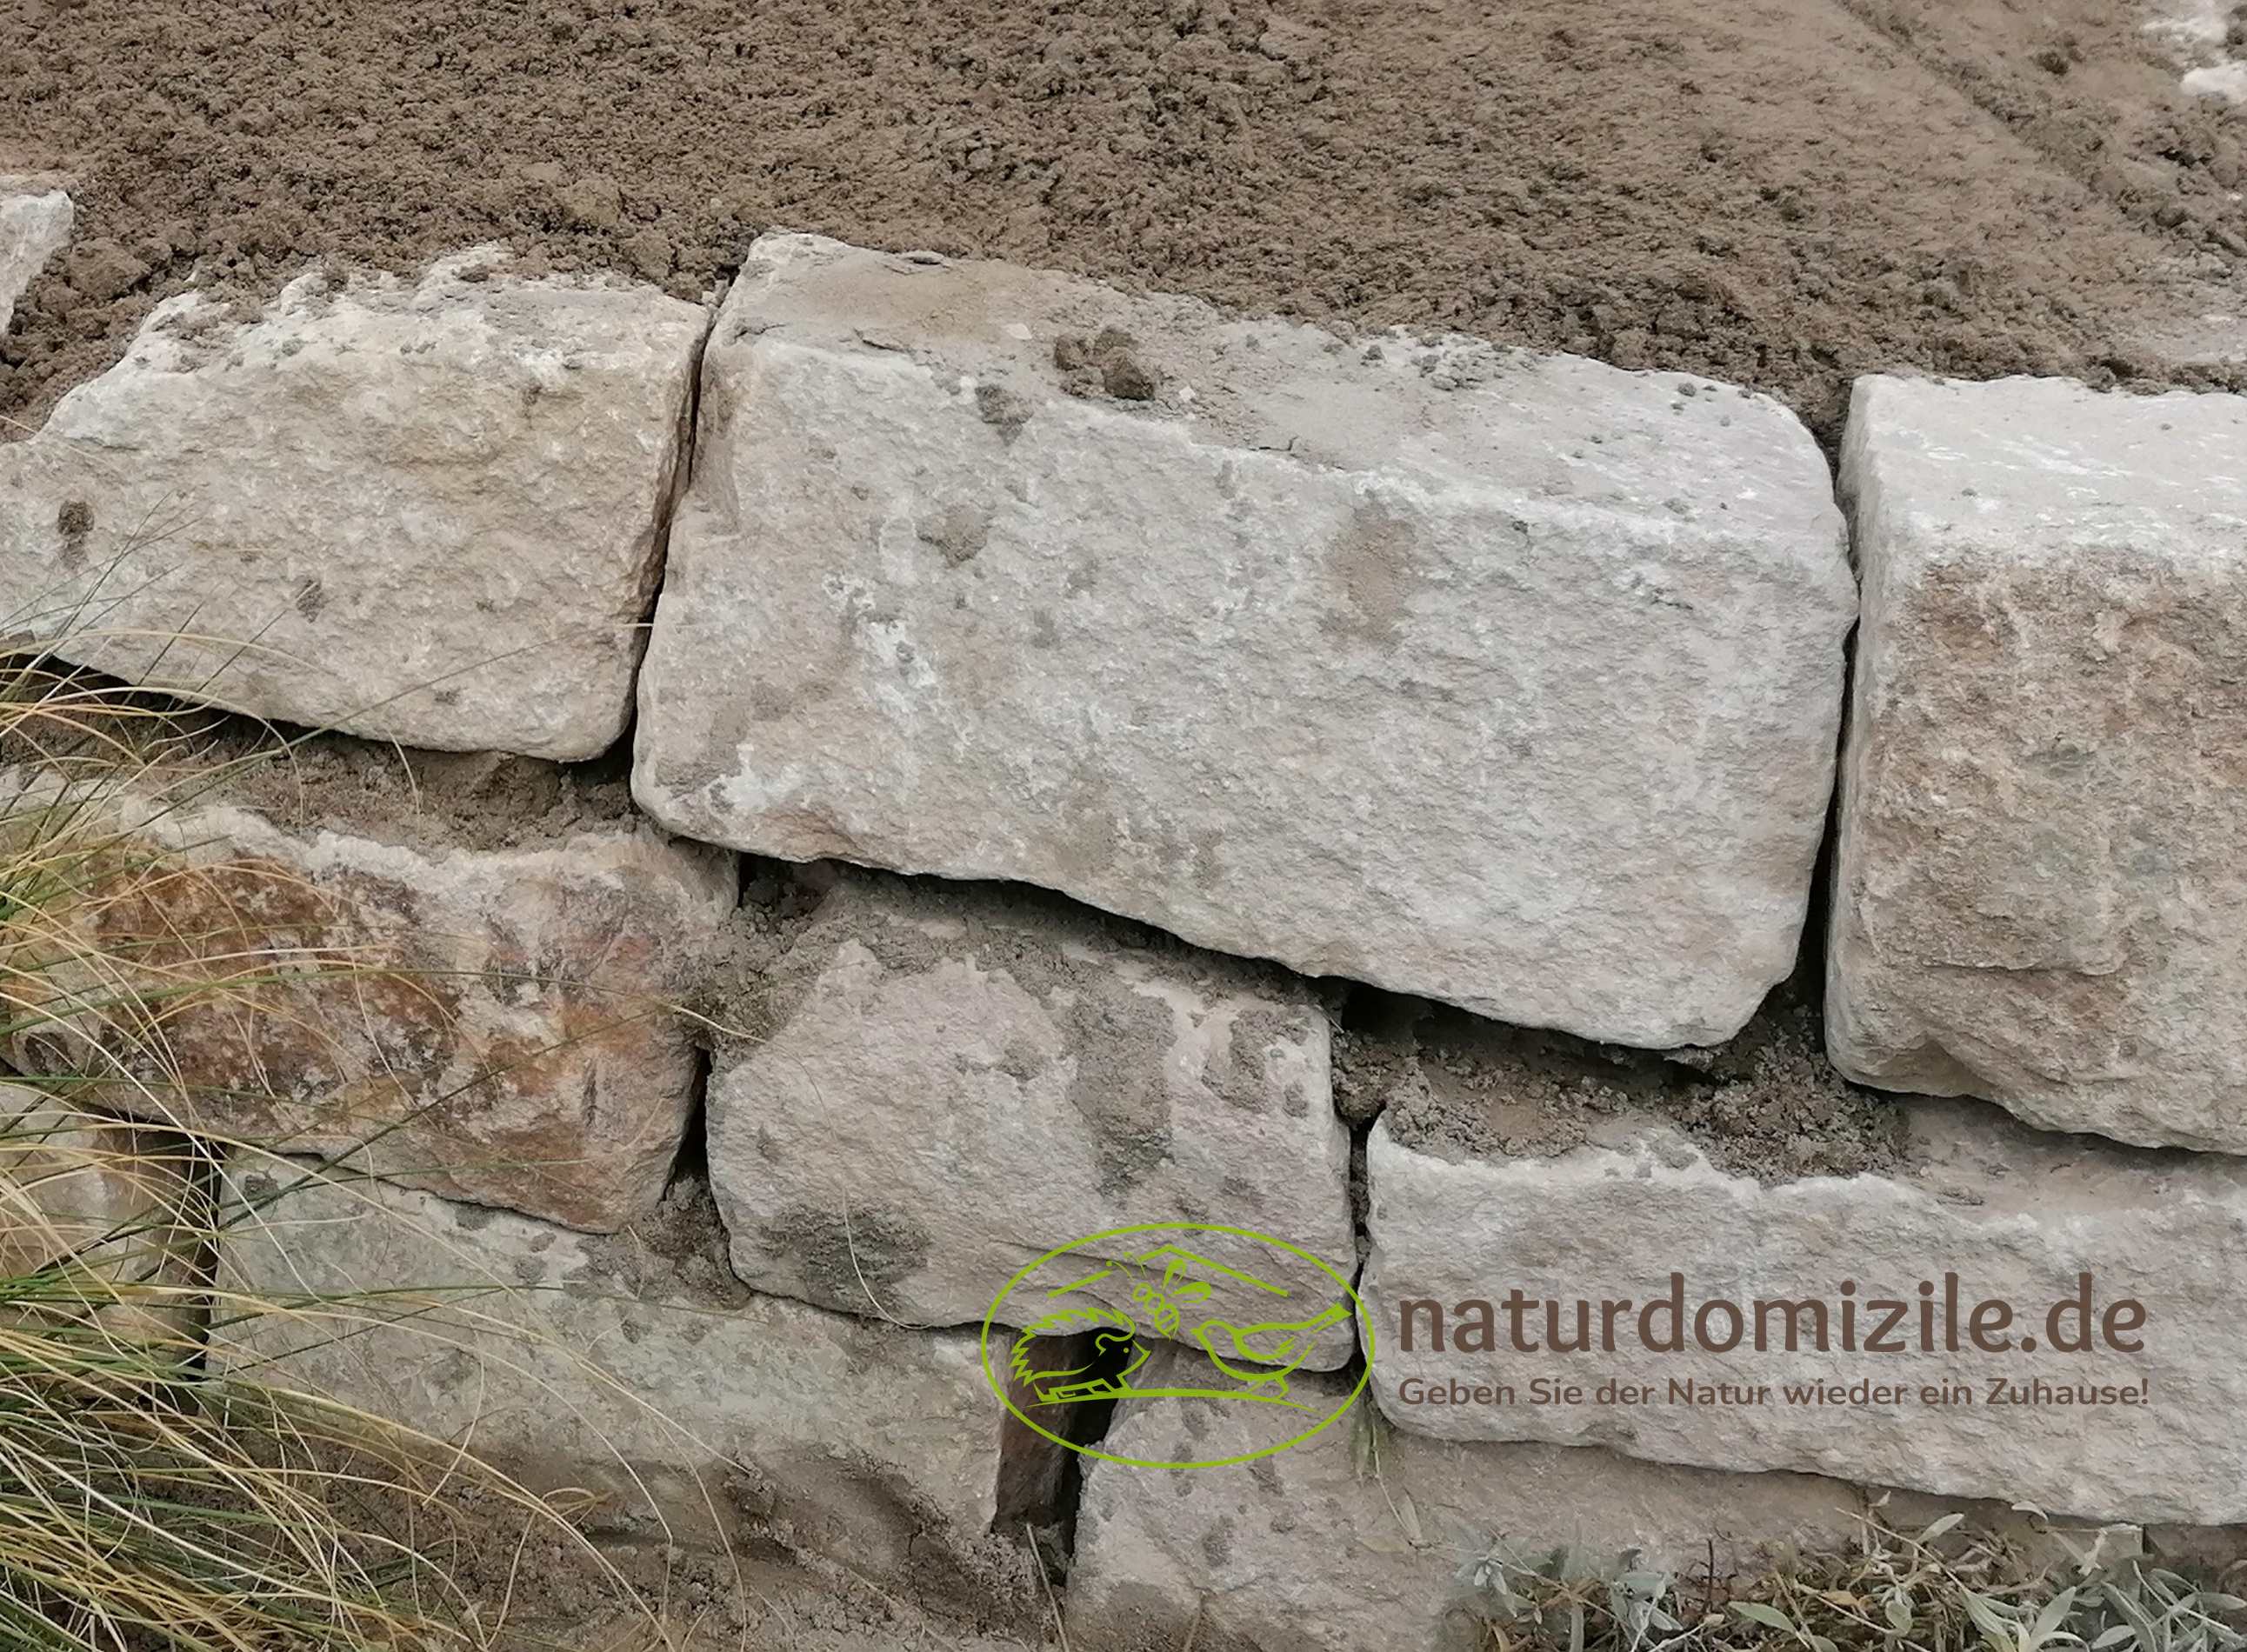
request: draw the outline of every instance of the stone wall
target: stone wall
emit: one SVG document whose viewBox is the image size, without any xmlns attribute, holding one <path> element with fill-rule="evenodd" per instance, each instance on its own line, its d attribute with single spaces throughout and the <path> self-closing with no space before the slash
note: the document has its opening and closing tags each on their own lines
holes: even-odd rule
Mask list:
<svg viewBox="0 0 2247 1652">
<path fill-rule="evenodd" d="M 266 959 L 252 1004 L 170 1024 L 160 1063 L 77 1014 L 19 1031 L 6 1056 L 31 1081 L 106 1064 L 80 1105 L 234 1141 L 229 1286 L 439 1293 L 345 1343 L 264 1322 L 217 1337 L 213 1357 L 280 1371 L 549 1474 L 603 1474 L 630 1520 L 715 1527 L 998 1617 L 1040 1609 L 1012 1529 L 1071 1543 L 1070 1635 L 1083 1646 L 1433 1647 L 1462 1634 L 1451 1574 L 1492 1544 L 1567 1542 L 1736 1567 L 1847 1535 L 1873 1497 L 2168 1529 L 2247 1524 L 2237 1287 L 2247 1278 L 2241 599 L 2247 405 L 2233 396 L 2107 397 L 2061 383 L 1860 382 L 1840 478 L 1786 409 L 1734 387 L 1434 338 L 1346 336 L 1035 272 L 775 235 L 704 311 L 626 283 L 520 278 L 481 249 L 413 282 L 306 277 L 254 315 L 193 295 L 159 308 L 127 358 L 0 454 L 0 578 L 19 645 L 231 714 L 197 753 L 104 802 L 120 838 L 197 875 L 162 898 L 92 885 L 66 917 L 85 952 L 192 975 Z M 1247 1228 L 1293 1247 L 1264 1281 L 1209 1286 L 1235 1328 L 1272 1293 L 1356 1280 L 1363 1307 L 1275 1344 L 1149 1341 L 1169 1389 L 1237 1382 L 1340 1420 L 1279 1454 L 1203 1470 L 1287 1438 L 1286 1413 L 1183 1396 L 1026 1410 L 1095 1450 L 1077 1485 L 985 1377 L 1053 1370 L 1144 1296 L 1095 1280 L 1067 1328 L 993 1303 L 1057 1246 L 1164 1223 Z M 327 730 L 255 767 L 247 721 Z M 19 758 L 5 776 L 12 811 L 69 783 Z M 0 236 L 51 234 L 56 215 L 10 207 Z"/>
</svg>

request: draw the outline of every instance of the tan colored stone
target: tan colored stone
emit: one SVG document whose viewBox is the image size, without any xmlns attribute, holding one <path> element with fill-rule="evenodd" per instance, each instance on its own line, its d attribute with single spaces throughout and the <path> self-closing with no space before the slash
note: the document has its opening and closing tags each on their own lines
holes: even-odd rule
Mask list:
<svg viewBox="0 0 2247 1652">
<path fill-rule="evenodd" d="M 912 884 L 876 874 L 850 874 L 831 891 L 754 1007 L 770 1029 L 715 1059 L 709 1089 L 709 1164 L 738 1274 L 753 1286 L 842 1309 L 935 1325 L 980 1324 L 1014 1276 L 1051 1249 L 1119 1228 L 1181 1221 L 1245 1227 L 1299 1246 L 1332 1267 L 1202 1228 L 1180 1242 L 1325 1305 L 1356 1263 L 1347 1191 L 1349 1135 L 1330 1106 L 1327 1017 L 1301 988 L 1273 972 L 1147 937 L 1038 891 Z M 1205 1310 L 1252 1322 L 1293 1316 L 1231 1294 L 1218 1275 Z M 1307 1359 L 1313 1369 L 1342 1365 L 1356 1348 L 1347 1323 L 1326 1331 Z M 1086 1295 L 1126 1307 L 1122 1282 Z M 1151 1239 L 1107 1241 L 1116 1254 L 1154 1248 Z M 1063 1265 L 1075 1281 L 1090 1265 L 1075 1253 Z M 1009 1304 L 1016 1313 L 1045 1299 L 1028 1290 Z"/>
<path fill-rule="evenodd" d="M 263 717 L 447 750 L 502 750 L 564 761 L 598 755 L 625 730 L 643 625 L 661 573 L 659 534 L 679 457 L 703 312 L 649 289 L 566 278 L 526 281 L 488 270 L 500 256 L 489 249 L 441 263 L 417 284 L 371 277 L 331 289 L 318 273 L 298 278 L 253 321 L 196 291 L 160 304 L 118 366 L 67 394 L 38 433 L 0 447 L 0 584 L 11 592 L 7 627 L 56 640 L 64 657 L 133 681 Z"/>
<path fill-rule="evenodd" d="M 206 1164 L 183 1137 L 119 1123 L 113 1117 L 79 1110 L 29 1086 L 0 1083 L 0 1275 L 19 1281 L 43 1270 L 50 1276 L 45 1287 L 26 1291 L 0 1311 L 10 1325 L 98 1315 L 106 1335 L 121 1341 L 171 1346 L 183 1355 L 199 1345 L 200 1305 L 194 1272 L 202 1238 L 196 1180 Z"/>
<path fill-rule="evenodd" d="M 1598 1449 L 1444 1442 L 1395 1431 L 1363 1408 L 1304 1442 L 1250 1463 L 1184 1470 L 1089 1461 L 1067 1606 L 1069 1642 L 1085 1652 L 1174 1652 L 1186 1645 L 1280 1652 L 1478 1652 L 1490 1642 L 1467 1604 L 1462 1571 L 1495 1551 L 1530 1564 L 1572 1545 L 1588 1563 L 1611 1567 L 1633 1549 L 1639 1565 L 1681 1576 L 1753 1574 L 1796 1551 L 1837 1551 L 1858 1539 L 1875 1494 L 1836 1480 L 1791 1473 L 1731 1473 L 1639 1462 Z M 1301 1425 L 1267 1407 L 1193 1399 L 1129 1403 L 1100 1448 L 1115 1455 L 1159 1463 L 1244 1454 L 1275 1444 Z M 1909 1529 L 1937 1517 L 1945 1505 L 1902 1493 L 1887 1498 L 1882 1515 Z M 1181 1356 L 1167 1375 L 1205 1385 L 1215 1373 L 1192 1356 Z M 1326 1409 L 1348 1388 L 1339 1377 L 1302 1378 Z M 2000 1508 L 1961 1508 L 1994 1525 L 2011 1524 Z"/>
<path fill-rule="evenodd" d="M 2069 380 L 1927 383 L 1874 376 L 1856 383 L 1841 471 L 1864 578 L 1864 615 L 1845 758 L 1828 963 L 1827 1037 L 1834 1066 L 1856 1081 L 1894 1089 L 1984 1096 L 2047 1129 L 2096 1131 L 2132 1143 L 2247 1150 L 2247 396 L 2100 394 Z"/>
<path fill-rule="evenodd" d="M 29 978 L 58 1021 L 18 1031 L 10 1055 L 27 1071 L 104 1074 L 81 1094 L 85 1103 L 284 1150 L 342 1157 L 405 1183 L 594 1230 L 613 1230 L 659 1197 L 692 1115 L 697 1057 L 676 1006 L 692 989 L 733 900 L 732 857 L 627 823 L 508 849 L 413 847 L 329 829 L 285 830 L 258 813 L 219 801 L 169 809 L 147 797 L 116 795 L 101 805 L 121 829 L 81 899 L 60 917 L 70 939 L 31 942 L 43 961 Z"/>
<path fill-rule="evenodd" d="M 1438 1438 L 1598 1444 L 1647 1461 L 1819 1473 L 2097 1519 L 2209 1525 L 2247 1523 L 2247 1488 L 2233 1467 L 2247 1451 L 2247 1335 L 2237 1307 L 2247 1246 L 2247 1161 L 2129 1149 L 2089 1137 L 2041 1136 L 1984 1103 L 1927 1100 L 1909 1109 L 1909 1150 L 1890 1169 L 1773 1182 L 1725 1171 L 1672 1124 L 1641 1114 L 1611 1120 L 1588 1145 L 1551 1157 L 1490 1157 L 1403 1147 L 1377 1123 L 1368 1146 L 1372 1248 L 1361 1288 L 1375 1329 L 1372 1395 L 1397 1426 Z M 1446 1318 L 1438 1339 L 1426 1307 L 1415 1308 L 1410 1348 L 1399 1327 L 1405 1303 L 1435 1304 Z M 1579 1398 L 1538 1403 L 1537 1382 Z M 2073 1303 L 2086 1288 L 2093 1303 L 2087 1328 Z M 1517 1346 L 1508 1302 L 1524 1304 Z"/>
<path fill-rule="evenodd" d="M 683 1187 L 623 1235 L 600 1239 L 379 1183 L 307 1182 L 301 1166 L 246 1156 L 234 1170 L 219 1282 L 278 1309 L 220 1328 L 212 1364 L 287 1382 L 477 1452 L 541 1484 L 591 1485 L 612 1494 L 607 1521 L 687 1536 L 710 1528 L 837 1563 L 882 1583 L 1004 1616 L 1041 1606 L 1019 1551 L 987 1533 L 994 1512 L 1001 1404 L 984 1380 L 975 1335 L 919 1333 L 751 1293 L 725 1274 L 722 1237 L 706 1196 Z"/>
<path fill-rule="evenodd" d="M 1438 999 L 1507 1021 L 1657 1048 L 1726 1039 L 1793 966 L 1828 802 L 1854 592 L 1826 463 L 1793 413 L 1744 390 L 1452 339 L 1342 342 L 1314 327 L 1233 319 L 1180 297 L 1136 297 L 1054 272 L 858 249 L 812 236 L 762 237 L 725 304 L 707 353 L 693 481 L 682 504 L 640 688 L 634 794 L 673 830 L 790 861 L 837 857 L 912 873 L 1035 883 L 1217 950 Z"/>
</svg>

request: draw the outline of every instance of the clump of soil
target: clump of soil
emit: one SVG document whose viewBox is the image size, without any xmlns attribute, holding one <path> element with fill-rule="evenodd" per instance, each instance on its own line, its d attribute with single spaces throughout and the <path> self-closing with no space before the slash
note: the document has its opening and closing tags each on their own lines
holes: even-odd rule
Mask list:
<svg viewBox="0 0 2247 1652">
<path fill-rule="evenodd" d="M 739 1308 L 755 1295 L 731 1273 L 727 1237 L 705 1173 L 676 1176 L 654 1210 L 639 1216 L 618 1234 L 588 1237 L 583 1243 L 592 1272 L 614 1282 L 619 1294 L 634 1300 L 659 1300 L 683 1296 L 709 1307 Z"/>
<path fill-rule="evenodd" d="M 1067 334 L 1055 340 L 1054 363 L 1065 375 L 1064 385 L 1073 394 L 1086 395 L 1099 393 L 1117 399 L 1144 401 L 1153 399 L 1161 386 L 1158 375 L 1137 354 L 1137 340 L 1119 330 L 1109 328 L 1089 338 Z"/>
<path fill-rule="evenodd" d="M 1489 1023 L 1441 1007 L 1390 999 L 1371 1014 L 1350 1013 L 1335 1035 L 1335 1092 L 1346 1117 L 1383 1116 L 1399 1143 L 1459 1157 L 1554 1157 L 1598 1140 L 1603 1128 L 1651 1115 L 1677 1124 L 1725 1170 L 1772 1181 L 1891 1168 L 1901 1164 L 1907 1142 L 1904 1111 L 1896 1100 L 1847 1083 L 1825 1059 L 1818 1014 L 1798 983 L 1783 986 L 1736 1040 L 1717 1050 L 1661 1054 L 1599 1045 L 1567 1034 Z"/>
<path fill-rule="evenodd" d="M 2102 381 L 2162 370 L 2133 343 L 2151 323 L 2229 308 L 2247 234 L 2240 118 L 2177 92 L 2128 6 L 2073 0 L 2015 10 L 2004 0 L 1528 0 L 1498 7 L 1465 0 L 1088 0 L 1065 7 L 911 0 L 551 0 L 470 8 L 425 0 L 27 0 L 0 10 L 0 170 L 65 169 L 80 208 L 79 244 L 29 295 L 0 353 L 0 429 L 33 427 L 61 391 L 113 359 L 151 304 L 193 280 L 264 292 L 310 262 L 333 257 L 403 270 L 470 242 L 505 240 L 536 268 L 616 268 L 692 296 L 737 262 L 753 235 L 776 223 L 886 247 L 1001 256 L 1365 328 L 1449 329 L 1750 384 L 1787 398 L 1830 440 L 1852 374 L 1896 366 L 1962 375 L 2075 372 Z"/>
<path fill-rule="evenodd" d="M 282 747 L 264 727 L 237 718 L 195 753 L 200 764 L 230 766 L 214 795 L 252 809 L 290 829 L 329 829 L 427 850 L 458 847 L 494 850 L 554 843 L 576 833 L 614 826 L 634 817 L 624 759 L 608 757 L 571 766 L 496 753 L 454 754 L 412 750 L 335 734 L 307 735 Z"/>
</svg>

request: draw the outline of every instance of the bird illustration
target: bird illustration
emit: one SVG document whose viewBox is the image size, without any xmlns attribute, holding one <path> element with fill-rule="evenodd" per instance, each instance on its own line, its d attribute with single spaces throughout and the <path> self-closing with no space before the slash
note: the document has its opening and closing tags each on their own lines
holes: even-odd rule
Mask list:
<svg viewBox="0 0 2247 1652">
<path fill-rule="evenodd" d="M 1349 1308 L 1338 1301 L 1310 1319 L 1296 1322 L 1267 1321 L 1243 1327 L 1213 1316 L 1195 1325 L 1192 1335 L 1205 1353 L 1222 1370 L 1253 1390 L 1264 1392 L 1277 1399 L 1287 1393 L 1287 1377 L 1308 1356 L 1317 1333 L 1349 1319 Z M 1243 1369 L 1233 1363 L 1235 1359 L 1255 1362 L 1262 1369 Z"/>
</svg>

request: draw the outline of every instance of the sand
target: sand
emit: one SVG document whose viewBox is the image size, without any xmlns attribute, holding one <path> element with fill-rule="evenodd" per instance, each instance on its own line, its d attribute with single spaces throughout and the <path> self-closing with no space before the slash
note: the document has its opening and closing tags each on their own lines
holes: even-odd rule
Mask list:
<svg viewBox="0 0 2247 1652">
<path fill-rule="evenodd" d="M 622 267 L 691 296 L 719 278 L 765 227 L 809 229 L 871 244 L 1008 257 L 1354 325 L 1446 328 L 1745 382 L 1786 397 L 1830 443 L 1849 377 L 1869 369 L 2229 380 L 2180 362 L 2223 353 L 2200 315 L 2247 308 L 2233 289 L 2247 240 L 2242 120 L 2224 103 L 2187 97 L 2137 9 L 2112 0 L 1518 0 L 1501 7 L 1457 0 L 1089 0 L 1071 5 L 908 0 L 549 0 L 475 9 L 413 0 L 10 0 L 0 8 L 0 171 L 64 171 L 82 206 L 77 253 L 35 288 L 0 353 L 0 419 L 21 434 L 63 390 L 112 361 L 149 306 L 195 279 L 263 290 L 323 257 L 409 270 L 441 249 L 498 238 L 538 265 Z"/>
<path fill-rule="evenodd" d="M 1846 1083 L 1824 1056 L 1814 958 L 1770 996 L 1743 1034 L 1718 1049 L 1659 1053 L 1599 1045 L 1564 1034 L 1508 1027 L 1420 1001 L 1358 988 L 1351 993 L 1335 1036 L 1336 1105 L 1353 1122 L 1381 1116 L 1399 1143 L 1452 1158 L 1554 1157 L 1599 1139 L 1604 1124 L 1644 1116 L 1676 1123 L 1724 1170 L 1770 1183 L 1888 1169 L 1900 1163 L 1906 1143 L 1904 1110 L 1895 1098 Z"/>
</svg>

